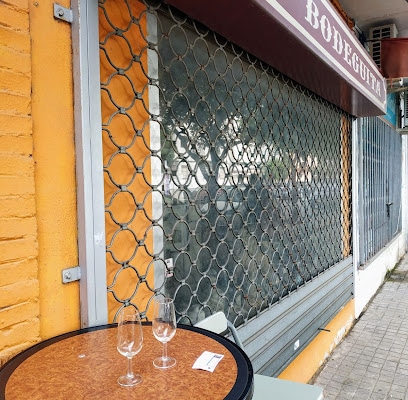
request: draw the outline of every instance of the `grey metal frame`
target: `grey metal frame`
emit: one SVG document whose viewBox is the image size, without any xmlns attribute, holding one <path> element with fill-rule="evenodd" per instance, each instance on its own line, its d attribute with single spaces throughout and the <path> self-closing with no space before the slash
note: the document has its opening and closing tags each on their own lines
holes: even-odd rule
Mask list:
<svg viewBox="0 0 408 400">
<path fill-rule="evenodd" d="M 100 96 L 98 28 L 98 0 L 83 1 L 79 0 L 72 0 L 73 17 L 72 32 L 75 127 L 78 228 L 78 242 L 79 262 L 81 270 L 80 290 L 81 308 L 81 326 L 86 327 L 99 325 L 107 323 L 106 265 L 105 241 L 104 196 L 101 127 L 101 121 Z"/>
<path fill-rule="evenodd" d="M 360 202 L 359 189 L 360 183 L 359 178 L 360 176 L 359 171 L 361 167 L 360 162 L 361 157 L 359 157 L 358 152 L 358 130 L 359 124 L 358 119 L 354 119 L 352 123 L 352 206 L 352 232 L 353 254 L 353 271 L 357 270 L 358 266 L 358 259 L 357 255 L 360 253 L 360 239 L 358 235 L 359 231 L 358 231 L 360 215 Z"/>
</svg>

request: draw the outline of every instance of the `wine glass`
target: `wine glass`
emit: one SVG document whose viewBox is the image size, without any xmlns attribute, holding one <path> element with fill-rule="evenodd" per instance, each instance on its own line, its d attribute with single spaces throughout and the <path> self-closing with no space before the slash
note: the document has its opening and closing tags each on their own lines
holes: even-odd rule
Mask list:
<svg viewBox="0 0 408 400">
<path fill-rule="evenodd" d="M 154 304 L 154 313 L 152 325 L 153 334 L 157 340 L 163 343 L 163 350 L 162 357 L 156 358 L 153 362 L 155 367 L 163 369 L 173 367 L 176 363 L 175 359 L 167 356 L 167 344 L 174 336 L 176 332 L 176 318 L 173 300 L 169 298 L 156 298 Z"/>
<path fill-rule="evenodd" d="M 142 382 L 142 378 L 139 374 L 134 374 L 132 367 L 132 358 L 141 350 L 143 342 L 143 335 L 141 322 L 139 312 L 132 307 L 125 307 L 120 312 L 118 317 L 117 338 L 117 351 L 128 359 L 128 366 L 126 375 L 120 376 L 118 380 L 119 385 L 128 387 L 137 385 Z"/>
</svg>

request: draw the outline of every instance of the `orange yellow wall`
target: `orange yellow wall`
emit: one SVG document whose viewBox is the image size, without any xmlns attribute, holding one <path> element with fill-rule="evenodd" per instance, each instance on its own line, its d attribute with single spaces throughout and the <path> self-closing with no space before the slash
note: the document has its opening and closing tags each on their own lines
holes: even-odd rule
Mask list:
<svg viewBox="0 0 408 400">
<path fill-rule="evenodd" d="M 22 0 L 5 0 L 0 3 L 0 365 L 13 355 L 38 341 L 79 327 L 79 290 L 78 283 L 63 285 L 61 279 L 61 270 L 78 264 L 77 240 L 75 163 L 73 119 L 71 40 L 70 25 L 53 19 L 53 2 L 49 0 L 30 1 Z M 69 1 L 59 1 L 67 6 Z"/>
<path fill-rule="evenodd" d="M 39 320 L 39 300 L 37 227 L 35 203 L 35 191 L 31 105 L 31 84 L 32 80 L 30 52 L 31 48 L 29 26 L 28 1 L 12 1 L 0 4 L 0 365 L 15 353 L 39 340 L 40 325 Z"/>
<path fill-rule="evenodd" d="M 35 171 L 35 182 L 38 236 L 38 255 L 40 294 L 40 335 L 42 340 L 80 327 L 79 283 L 62 284 L 62 270 L 78 265 L 76 197 L 74 123 L 72 65 L 71 24 L 53 18 L 53 1 L 49 0 L 29 1 L 30 25 L 32 44 L 32 106 Z M 58 1 L 61 6 L 70 7 L 70 0 Z"/>
<path fill-rule="evenodd" d="M 354 300 L 351 300 L 329 323 L 325 328 L 325 330 L 320 332 L 315 338 L 299 355 L 280 375 L 279 378 L 303 383 L 309 383 L 313 377 L 334 349 L 350 330 L 355 322 L 354 305 Z"/>
</svg>

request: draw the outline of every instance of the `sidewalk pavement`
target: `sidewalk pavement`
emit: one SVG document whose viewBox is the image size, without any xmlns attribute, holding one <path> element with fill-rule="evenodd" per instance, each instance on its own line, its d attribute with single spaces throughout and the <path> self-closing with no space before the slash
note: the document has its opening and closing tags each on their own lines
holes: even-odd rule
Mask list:
<svg viewBox="0 0 408 400">
<path fill-rule="evenodd" d="M 324 400 L 346 400 L 350 399 L 363 400 L 408 400 L 408 255 L 405 255 L 397 267 L 386 280 L 360 317 L 350 332 L 336 348 L 315 379 L 314 383 L 324 388 Z"/>
</svg>

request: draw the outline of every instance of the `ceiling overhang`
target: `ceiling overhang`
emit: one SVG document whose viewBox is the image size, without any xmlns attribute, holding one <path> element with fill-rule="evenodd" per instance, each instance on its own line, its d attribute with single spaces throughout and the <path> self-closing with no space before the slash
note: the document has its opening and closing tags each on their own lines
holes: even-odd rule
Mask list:
<svg viewBox="0 0 408 400">
<path fill-rule="evenodd" d="M 354 35 L 328 1 L 324 0 L 239 0 L 167 0 L 167 2 L 202 23 L 301 84 L 354 116 L 370 116 L 386 114 L 386 82 L 375 64 Z"/>
</svg>

